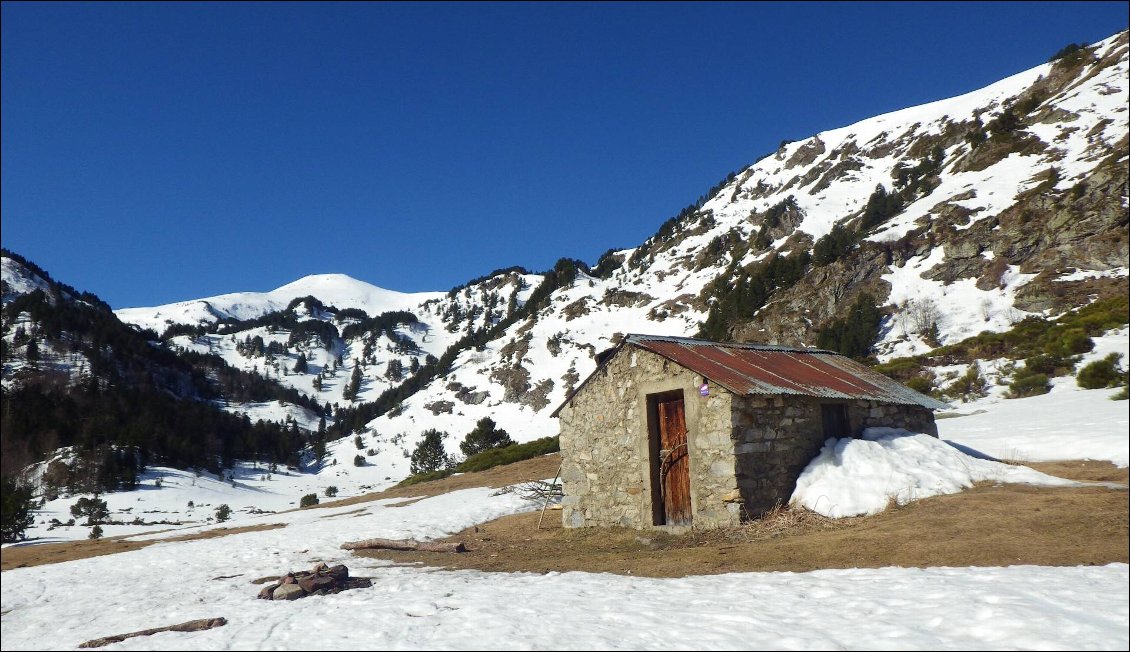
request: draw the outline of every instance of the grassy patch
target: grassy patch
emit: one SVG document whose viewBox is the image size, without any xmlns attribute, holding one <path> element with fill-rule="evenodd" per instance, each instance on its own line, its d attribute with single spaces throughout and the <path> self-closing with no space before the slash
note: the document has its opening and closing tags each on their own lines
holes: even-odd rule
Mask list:
<svg viewBox="0 0 1130 652">
<path fill-rule="evenodd" d="M 939 347 L 923 355 L 893 359 L 874 367 L 877 371 L 918 390 L 934 390 L 936 381 L 928 367 L 976 363 L 980 360 L 1000 359 L 1024 360 L 1024 366 L 1018 369 L 1010 384 L 1010 397 L 1039 395 L 1048 391 L 1048 378 L 1072 374 L 1081 354 L 1094 349 L 1093 337 L 1130 323 L 1130 298 L 1119 296 L 1100 300 L 1053 320 L 1029 316 L 1001 334 L 986 331 L 957 343 Z M 946 394 L 952 396 L 951 388 L 946 387 Z"/>
<path fill-rule="evenodd" d="M 395 486 L 404 487 L 445 478 L 455 473 L 463 473 L 480 472 L 494 467 L 510 464 L 560 451 L 559 437 L 554 436 L 538 439 L 530 442 L 492 449 L 473 455 L 454 467 L 410 476 Z"/>
</svg>

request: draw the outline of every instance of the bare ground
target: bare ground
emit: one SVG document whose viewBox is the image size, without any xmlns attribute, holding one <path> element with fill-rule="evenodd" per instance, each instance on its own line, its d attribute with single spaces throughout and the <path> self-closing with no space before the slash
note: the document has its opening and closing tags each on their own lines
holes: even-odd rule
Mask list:
<svg viewBox="0 0 1130 652">
<path fill-rule="evenodd" d="M 673 576 L 752 571 L 803 571 L 826 568 L 913 566 L 1087 565 L 1130 561 L 1130 504 L 1127 491 L 1103 487 L 1063 488 L 984 484 L 962 493 L 915 502 L 871 517 L 833 520 L 799 510 L 784 510 L 770 518 L 733 530 L 694 531 L 681 535 L 616 528 L 562 529 L 559 511 L 547 511 L 542 529 L 537 529 L 538 513 L 513 515 L 473 527 L 447 539 L 465 542 L 470 550 L 464 554 L 376 551 L 354 553 L 403 563 L 494 571 L 588 571 L 653 576 Z M 560 461 L 555 454 L 506 466 L 322 504 L 308 509 L 345 506 L 386 498 L 430 496 L 470 487 L 500 487 L 520 482 L 554 477 Z M 2 570 L 116 553 L 144 547 L 153 541 L 126 541 L 122 538 L 10 547 L 2 550 Z M 1130 473 L 1103 461 L 1028 464 L 1049 474 L 1085 481 L 1130 483 Z M 281 526 L 274 524 L 213 530 L 173 540 L 189 540 Z"/>
<path fill-rule="evenodd" d="M 554 476 L 560 464 L 559 455 L 553 454 L 510 465 L 497 467 L 478 473 L 456 475 L 436 481 L 401 488 L 395 487 L 382 491 L 335 501 L 324 502 L 304 509 L 348 506 L 385 498 L 426 497 L 472 487 L 500 487 L 532 479 L 548 479 Z M 0 550 L 0 571 L 118 553 L 142 548 L 160 542 L 156 540 L 134 541 L 128 540 L 132 535 L 122 535 L 117 537 L 56 543 L 40 543 L 30 542 Z M 219 537 L 251 531 L 265 530 L 283 527 L 282 523 L 215 529 L 160 541 L 183 541 Z"/>
<path fill-rule="evenodd" d="M 734 530 L 694 531 L 681 535 L 613 528 L 563 529 L 559 512 L 548 512 L 541 530 L 537 529 L 538 513 L 512 515 L 470 528 L 446 540 L 465 542 L 470 551 L 462 554 L 380 551 L 364 551 L 357 554 L 412 564 L 511 572 L 587 571 L 662 577 L 749 571 L 806 571 L 824 568 L 961 566 L 1046 565 L 1087 565 L 1129 561 L 1128 516 L 1130 509 L 1127 490 L 1102 487 L 1057 488 L 984 484 L 962 493 L 923 500 L 870 517 L 831 520 L 800 510 L 783 510 L 772 517 Z M 1047 473 L 1079 480 L 1128 483 L 1128 470 L 1097 462 L 1061 462 L 1029 465 Z"/>
<path fill-rule="evenodd" d="M 0 553 L 0 571 L 6 571 L 11 569 L 57 563 L 79 559 L 120 553 L 143 548 L 156 543 L 185 541 L 214 538 L 246 532 L 268 530 L 285 526 L 277 523 L 225 528 L 219 528 L 181 536 L 152 540 L 128 540 L 132 535 L 126 535 L 90 540 L 72 541 L 56 543 L 31 543 L 4 548 Z"/>
</svg>

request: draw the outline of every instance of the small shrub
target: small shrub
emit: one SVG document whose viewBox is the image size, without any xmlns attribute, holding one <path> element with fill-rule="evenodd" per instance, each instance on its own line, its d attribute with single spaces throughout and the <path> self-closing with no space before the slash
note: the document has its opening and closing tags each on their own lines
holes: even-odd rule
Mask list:
<svg viewBox="0 0 1130 652">
<path fill-rule="evenodd" d="M 360 467 L 365 466 L 366 460 L 363 455 L 357 454 L 359 455 L 355 455 L 353 462 L 356 467 Z"/>
<path fill-rule="evenodd" d="M 364 450 L 365 446 L 362 437 L 358 434 L 354 439 L 355 446 L 359 450 Z"/>
<path fill-rule="evenodd" d="M 911 378 L 922 374 L 925 369 L 920 358 L 910 357 L 897 358 L 875 366 L 875 370 L 887 376 L 904 383 Z"/>
<path fill-rule="evenodd" d="M 398 487 L 410 486 L 415 484 L 437 480 L 447 477 L 455 473 L 455 469 L 445 469 L 430 472 L 415 474 L 410 476 L 397 484 Z"/>
<path fill-rule="evenodd" d="M 325 495 L 330 498 L 336 497 L 338 493 L 338 488 L 335 486 L 330 486 L 325 489 Z"/>
<path fill-rule="evenodd" d="M 300 501 L 300 507 L 307 507 L 319 504 L 319 500 L 317 494 L 311 493 L 303 496 Z"/>
<path fill-rule="evenodd" d="M 1045 394 L 1049 392 L 1051 388 L 1048 376 L 1041 373 L 1035 373 L 1028 370 L 1021 370 L 1014 377 L 1009 386 L 1008 398 L 1018 398 L 1034 396 Z"/>
<path fill-rule="evenodd" d="M 216 521 L 221 523 L 229 520 L 231 512 L 230 506 L 226 504 L 222 504 L 217 507 L 215 511 L 215 515 Z"/>
<path fill-rule="evenodd" d="M 1130 399 L 1130 386 L 1123 386 L 1121 389 L 1110 397 L 1111 400 L 1126 400 Z"/>
<path fill-rule="evenodd" d="M 103 531 L 100 525 L 95 524 L 92 528 L 88 536 L 89 539 L 94 540 L 100 539 L 103 535 Z"/>
<path fill-rule="evenodd" d="M 540 456 L 560 451 L 559 437 L 546 437 L 523 444 L 516 444 L 502 448 L 491 449 L 469 457 L 456 467 L 457 472 L 475 472 Z"/>
<path fill-rule="evenodd" d="M 975 361 L 963 375 L 945 388 L 945 395 L 967 401 L 986 396 L 989 391 L 989 385 L 981 372 L 980 366 Z"/>
<path fill-rule="evenodd" d="M 1120 366 L 1122 355 L 1118 353 L 1112 353 L 1102 359 L 1089 363 L 1080 370 L 1077 375 L 1077 384 L 1084 389 L 1098 389 L 1118 386 L 1122 382 L 1123 372 Z"/>
<path fill-rule="evenodd" d="M 1073 368 L 1074 364 L 1071 359 L 1055 355 L 1042 354 L 1025 359 L 1025 367 L 1028 372 L 1042 374 L 1053 377 L 1066 375 L 1070 373 Z"/>
<path fill-rule="evenodd" d="M 1094 349 L 1094 344 L 1083 328 L 1069 328 L 1064 330 L 1054 329 L 1049 332 L 1044 348 L 1045 352 L 1051 355 L 1067 356 L 1089 352 Z"/>
<path fill-rule="evenodd" d="M 908 379 L 903 383 L 906 387 L 923 394 L 929 394 L 934 388 L 934 378 L 930 376 L 919 375 Z"/>
<path fill-rule="evenodd" d="M 1071 43 L 1057 51 L 1047 62 L 1052 63 L 1062 59 L 1067 61 L 1070 64 L 1082 59 L 1086 53 L 1087 43 Z"/>
<path fill-rule="evenodd" d="M 456 472 L 464 473 L 481 471 L 498 466 L 512 463 L 560 451 L 559 436 L 543 438 L 522 444 L 515 444 L 502 448 L 491 449 L 468 458 L 455 467 L 411 475 L 396 486 L 406 486 L 445 478 Z"/>
</svg>

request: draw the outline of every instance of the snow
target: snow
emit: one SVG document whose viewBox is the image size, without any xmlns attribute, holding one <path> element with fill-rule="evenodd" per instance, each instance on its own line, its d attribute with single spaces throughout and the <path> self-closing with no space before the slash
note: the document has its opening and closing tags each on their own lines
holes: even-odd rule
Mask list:
<svg viewBox="0 0 1130 652">
<path fill-rule="evenodd" d="M 71 649 L 87 639 L 222 615 L 229 624 L 206 632 L 162 634 L 119 642 L 115 649 L 1002 649 L 1125 649 L 1130 643 L 1130 568 L 1125 564 L 1090 567 L 923 568 L 833 569 L 802 573 L 743 573 L 663 579 L 588 573 L 489 573 L 400 566 L 340 551 L 342 542 L 371 537 L 434 539 L 498 517 L 539 507 L 512 494 L 473 488 L 425 499 L 382 499 L 353 505 L 287 511 L 301 494 L 384 474 L 384 468 L 325 467 L 318 475 L 278 472 L 261 482 L 262 469 L 238 468 L 235 483 L 165 469 L 160 489 L 148 475 L 141 491 L 103 495 L 111 507 L 141 504 L 195 521 L 187 526 L 105 527 L 107 535 L 148 530 L 130 539 L 161 541 L 146 548 L 115 555 L 5 571 L 0 589 L 0 645 L 4 650 Z M 826 450 L 856 482 L 828 477 L 823 491 L 808 483 L 818 508 L 924 497 L 942 488 L 957 490 L 978 479 L 1060 484 L 1048 476 L 970 456 L 948 442 L 998 456 L 1039 459 L 1090 452 L 1093 459 L 1126 459 L 1126 403 L 1107 400 L 1112 390 L 1082 390 L 1063 378 L 1050 394 L 1026 399 L 966 404 L 961 409 L 985 412 L 938 421 L 943 440 L 882 430 Z M 309 567 L 318 561 L 347 564 L 354 576 L 373 577 L 374 587 L 283 603 L 257 600 L 254 579 Z M 234 507 L 231 525 L 280 524 L 279 528 L 193 541 L 168 540 L 218 527 L 204 519 L 221 501 Z M 1128 330 L 1101 337 L 1087 360 L 1127 349 Z M 38 534 L 82 539 L 88 529 L 77 526 Z M 47 504 L 62 517 L 74 497 Z M 1094 441 L 1088 450 L 1075 446 L 1082 436 Z M 346 456 L 353 442 L 343 439 L 339 455 Z M 189 499 L 196 500 L 195 517 L 184 508 Z M 250 514 L 249 505 L 278 513 Z M 1030 439 L 1013 451 L 1019 432 Z"/>
<path fill-rule="evenodd" d="M 490 573 L 397 566 L 341 551 L 341 542 L 370 537 L 436 537 L 509 513 L 537 507 L 515 496 L 484 489 L 469 489 L 415 502 L 385 500 L 338 508 L 309 509 L 264 517 L 263 523 L 285 523 L 282 528 L 186 542 L 164 542 L 126 553 L 6 571 L 2 587 L 3 626 L 0 637 L 4 650 L 73 649 L 84 640 L 202 618 L 225 616 L 228 625 L 197 633 L 166 633 L 115 643 L 115 649 L 625 649 L 1117 649 L 1127 647 L 1130 606 L 1126 591 L 1130 567 L 1121 563 L 1102 567 L 908 568 L 848 569 L 807 572 L 742 573 L 662 579 L 588 573 Z M 374 587 L 281 603 L 254 599 L 260 587 L 251 580 L 311 566 L 318 561 L 347 564 L 353 576 L 372 577 Z"/>
<path fill-rule="evenodd" d="M 1031 461 L 1035 462 L 1084 459 L 1107 461 L 1124 468 L 1130 465 L 1130 415 L 1126 401 L 1109 400 L 1118 389 L 1080 390 L 1073 377 L 1054 378 L 1051 392 L 1045 395 L 1018 399 L 1003 399 L 998 395 L 963 405 L 953 418 L 940 418 L 937 422 L 940 438 L 999 459 Z M 1112 353 L 1121 353 L 1124 368 L 1130 361 L 1130 329 L 1124 328 L 1094 339 L 1096 348 L 1082 358 L 1077 368 Z"/>
<path fill-rule="evenodd" d="M 1120 467 L 1126 467 L 1130 461 L 1130 423 L 1126 401 L 1113 401 L 1108 398 L 1118 390 L 1058 391 L 1054 386 L 1052 393 L 1044 397 L 1013 399 L 994 405 L 992 410 L 937 421 L 941 437 L 1000 459 L 1034 461 L 1048 461 L 1081 459 L 1106 460 Z"/>
<path fill-rule="evenodd" d="M 48 282 L 7 256 L 1 256 L 0 261 L 0 277 L 8 287 L 8 291 L 3 298 L 6 302 L 12 296 L 27 294 L 38 290 L 49 291 L 50 287 Z"/>
<path fill-rule="evenodd" d="M 224 318 L 253 319 L 272 312 L 284 310 L 292 299 L 313 295 L 327 305 L 340 309 L 355 308 L 363 310 L 373 317 L 384 312 L 399 310 L 415 311 L 424 301 L 440 299 L 446 295 L 442 292 L 403 293 L 384 289 L 342 274 L 322 274 L 308 276 L 268 292 L 240 292 L 152 307 L 117 309 L 114 313 L 123 321 L 162 332 L 171 324 L 191 324 L 212 323 Z"/>
<path fill-rule="evenodd" d="M 937 324 L 942 344 L 951 344 L 985 331 L 1003 332 L 1029 313 L 1013 308 L 1016 292 L 1037 275 L 1020 273 L 1016 266 L 1009 266 L 1001 276 L 1001 287 L 991 290 L 977 288 L 977 279 L 963 278 L 948 284 L 924 277 L 934 268 L 946 261 L 945 246 L 937 246 L 929 254 L 913 258 L 901 267 L 895 266 L 881 277 L 892 285 L 888 303 L 900 307 L 896 318 L 879 345 L 881 360 L 920 354 L 935 348 L 922 339 L 922 319 L 916 319 L 915 314 L 932 313 Z"/>
<path fill-rule="evenodd" d="M 1054 477 L 1028 468 L 974 457 L 935 437 L 892 428 L 867 428 L 861 438 L 828 439 L 820 452 L 807 466 L 800 476 L 790 502 L 829 517 L 836 518 L 877 514 L 885 510 L 892 501 L 899 505 L 933 496 L 958 493 L 982 481 L 1021 483 L 1050 486 L 1082 486 L 1086 484 Z"/>
<path fill-rule="evenodd" d="M 1095 278 L 1121 278 L 1130 275 L 1130 269 L 1124 266 L 1115 268 L 1108 270 L 1078 270 L 1058 276 L 1054 280 L 1060 282 L 1077 281 Z"/>
</svg>

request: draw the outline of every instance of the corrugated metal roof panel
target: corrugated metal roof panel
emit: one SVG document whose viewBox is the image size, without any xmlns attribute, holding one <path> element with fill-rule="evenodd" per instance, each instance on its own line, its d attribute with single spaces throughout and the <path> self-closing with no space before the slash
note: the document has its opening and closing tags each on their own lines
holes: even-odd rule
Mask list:
<svg viewBox="0 0 1130 652">
<path fill-rule="evenodd" d="M 825 398 L 861 399 L 900 404 L 916 404 L 931 409 L 946 409 L 946 404 L 919 393 L 848 358 L 826 350 L 743 344 L 728 344 L 683 338 L 630 335 L 623 342 L 651 351 L 693 371 L 739 395 L 801 395 Z"/>
</svg>

